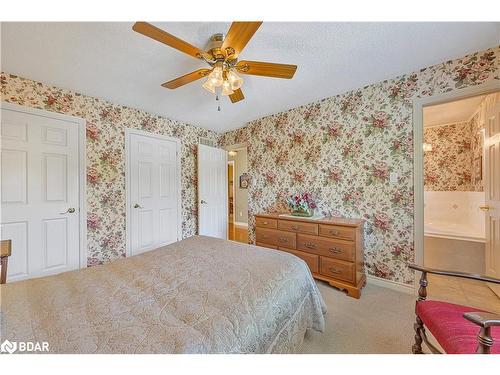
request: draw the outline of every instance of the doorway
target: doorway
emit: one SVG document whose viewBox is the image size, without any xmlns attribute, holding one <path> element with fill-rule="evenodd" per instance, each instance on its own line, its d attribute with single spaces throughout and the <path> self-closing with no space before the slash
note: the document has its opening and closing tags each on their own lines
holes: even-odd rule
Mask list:
<svg viewBox="0 0 500 375">
<path fill-rule="evenodd" d="M 248 186 L 249 182 L 247 166 L 247 148 L 241 145 L 237 145 L 228 148 L 228 177 L 227 181 L 228 197 L 228 214 L 229 232 L 228 239 L 244 243 L 248 243 Z"/>
<path fill-rule="evenodd" d="M 126 182 L 127 204 L 127 256 L 136 255 L 178 241 L 182 238 L 181 223 L 180 139 L 158 135 L 138 130 L 126 129 Z"/>
<path fill-rule="evenodd" d="M 500 120 L 495 112 L 500 102 L 498 86 L 475 88 L 432 98 L 421 99 L 414 107 L 415 203 L 415 240 L 416 262 L 426 267 L 500 277 L 500 248 L 498 237 L 500 226 L 497 212 L 492 209 L 500 201 L 499 148 Z M 500 299 L 495 293 L 495 287 L 482 282 L 463 279 L 437 277 L 429 275 L 429 293 L 433 298 L 494 311 L 500 311 Z M 488 125 L 492 120 L 494 125 Z"/>
</svg>

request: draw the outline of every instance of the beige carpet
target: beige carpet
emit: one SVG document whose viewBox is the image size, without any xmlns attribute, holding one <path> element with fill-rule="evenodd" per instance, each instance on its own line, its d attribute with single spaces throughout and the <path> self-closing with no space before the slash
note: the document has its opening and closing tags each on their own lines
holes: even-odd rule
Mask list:
<svg viewBox="0 0 500 375">
<path fill-rule="evenodd" d="M 326 328 L 324 333 L 312 332 L 307 332 L 302 348 L 302 353 L 367 353 L 411 353 L 414 335 L 413 327 L 415 296 L 369 284 L 363 289 L 361 299 L 358 300 L 348 297 L 343 293 L 325 283 L 318 281 L 318 285 L 328 309 L 326 316 Z"/>
</svg>

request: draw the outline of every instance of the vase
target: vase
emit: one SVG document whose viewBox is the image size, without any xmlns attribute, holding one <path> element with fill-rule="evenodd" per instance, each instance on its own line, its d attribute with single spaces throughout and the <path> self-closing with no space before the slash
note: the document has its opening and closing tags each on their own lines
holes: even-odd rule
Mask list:
<svg viewBox="0 0 500 375">
<path fill-rule="evenodd" d="M 292 210 L 291 215 L 295 216 L 304 217 L 309 217 L 313 216 L 314 212 L 314 209 L 309 208 L 307 209 L 296 209 Z"/>
</svg>

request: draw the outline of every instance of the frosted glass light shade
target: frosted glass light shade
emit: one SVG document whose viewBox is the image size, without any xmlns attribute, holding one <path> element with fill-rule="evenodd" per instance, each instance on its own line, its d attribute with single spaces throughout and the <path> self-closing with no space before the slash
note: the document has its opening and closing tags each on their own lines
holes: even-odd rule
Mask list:
<svg viewBox="0 0 500 375">
<path fill-rule="evenodd" d="M 239 76 L 232 70 L 230 70 L 227 74 L 227 78 L 230 84 L 232 90 L 237 90 L 241 87 L 243 83 L 243 79 Z"/>
<path fill-rule="evenodd" d="M 215 87 L 216 87 L 213 81 L 209 78 L 202 86 L 204 88 L 208 91 L 212 93 L 213 94 L 215 94 Z"/>
<path fill-rule="evenodd" d="M 235 92 L 231 89 L 231 85 L 229 81 L 225 80 L 222 85 L 222 95 L 225 96 L 233 94 Z"/>
<path fill-rule="evenodd" d="M 213 85 L 217 87 L 222 85 L 224 80 L 223 79 L 223 72 L 221 67 L 215 67 L 211 73 L 209 75 L 209 80 L 211 80 L 213 84 Z"/>
</svg>

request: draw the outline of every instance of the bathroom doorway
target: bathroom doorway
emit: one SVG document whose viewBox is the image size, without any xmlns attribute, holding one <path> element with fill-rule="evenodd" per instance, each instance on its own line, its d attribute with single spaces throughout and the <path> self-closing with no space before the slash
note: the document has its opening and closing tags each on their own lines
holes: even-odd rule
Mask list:
<svg viewBox="0 0 500 375">
<path fill-rule="evenodd" d="M 500 277 L 498 233 L 494 233 L 500 225 L 492 210 L 500 196 L 500 174 L 491 167 L 497 157 L 494 152 L 486 155 L 486 149 L 497 141 L 500 129 L 488 128 L 488 123 L 494 110 L 500 104 L 500 92 L 486 89 L 482 92 L 478 90 L 468 96 L 441 98 L 422 105 L 421 132 L 416 131 L 415 137 L 421 140 L 420 146 L 415 141 L 415 147 L 420 147 L 421 169 L 418 168 L 417 152 L 415 152 L 416 210 L 421 212 L 416 217 L 416 261 L 426 267 Z M 496 290 L 485 283 L 463 279 L 430 276 L 429 293 L 434 298 L 500 312 L 500 298 L 495 294 Z"/>
<path fill-rule="evenodd" d="M 236 145 L 226 148 L 228 152 L 228 205 L 229 239 L 244 243 L 248 243 L 248 187 L 249 181 L 247 167 L 247 147 L 240 145 Z"/>
</svg>

